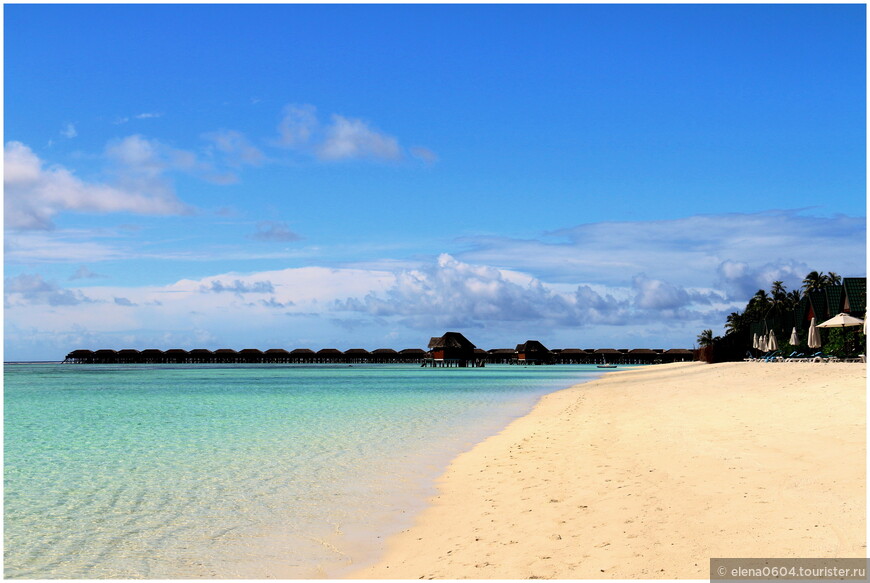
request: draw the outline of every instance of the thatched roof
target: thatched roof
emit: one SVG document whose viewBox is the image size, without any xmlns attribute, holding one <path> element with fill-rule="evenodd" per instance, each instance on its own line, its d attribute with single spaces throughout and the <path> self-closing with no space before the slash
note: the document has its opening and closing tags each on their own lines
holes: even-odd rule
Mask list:
<svg viewBox="0 0 870 583">
<path fill-rule="evenodd" d="M 374 355 L 396 355 L 398 354 L 396 350 L 389 348 L 378 348 L 380 349 L 376 349 L 371 353 Z"/>
<path fill-rule="evenodd" d="M 664 353 L 667 354 L 693 354 L 693 351 L 689 349 L 669 349 Z"/>
<path fill-rule="evenodd" d="M 518 352 L 524 352 L 528 353 L 537 352 L 543 352 L 545 353 L 549 351 L 542 343 L 536 340 L 528 340 L 524 343 L 517 345 L 516 350 Z"/>
<path fill-rule="evenodd" d="M 422 355 L 427 354 L 425 350 L 417 348 L 407 348 L 399 351 L 400 354 L 405 355 Z"/>
<path fill-rule="evenodd" d="M 500 348 L 498 349 L 490 349 L 487 353 L 495 355 L 497 354 L 502 355 L 512 355 L 516 352 L 514 349 L 506 348 Z"/>
<path fill-rule="evenodd" d="M 253 348 L 247 348 L 240 351 L 239 352 L 240 355 L 251 356 L 261 356 L 264 354 L 261 350 Z"/>
<path fill-rule="evenodd" d="M 594 350 L 595 355 L 596 354 L 621 354 L 619 351 L 611 348 L 600 348 Z"/>
<path fill-rule="evenodd" d="M 655 351 L 650 349 L 639 348 L 637 349 L 633 349 L 629 351 L 629 354 L 640 355 L 655 355 L 656 353 Z"/>
<path fill-rule="evenodd" d="M 585 350 L 577 348 L 570 348 L 566 349 L 563 349 L 561 353 L 561 354 L 565 355 L 566 354 L 579 354 L 583 355 L 589 353 Z"/>
<path fill-rule="evenodd" d="M 156 349 L 144 349 L 146 350 L 142 350 L 140 354 L 145 357 L 148 357 L 161 356 L 164 354 L 162 350 Z"/>
<path fill-rule="evenodd" d="M 237 355 L 238 353 L 234 349 L 222 348 L 223 349 L 219 349 L 215 350 L 214 354 L 219 355 Z"/>
<path fill-rule="evenodd" d="M 292 355 L 313 355 L 316 353 L 312 350 L 307 348 L 296 348 L 289 353 Z"/>
<path fill-rule="evenodd" d="M 362 348 L 353 348 L 345 351 L 344 354 L 347 355 L 352 355 L 356 356 L 361 355 L 368 355 L 372 354 L 369 351 Z"/>
<path fill-rule="evenodd" d="M 187 350 L 181 349 L 169 349 L 163 353 L 167 356 L 186 356 L 189 354 Z"/>
<path fill-rule="evenodd" d="M 265 351 L 265 354 L 270 355 L 274 355 L 289 356 L 290 353 L 287 350 L 283 349 L 276 348 L 272 348 Z"/>
<path fill-rule="evenodd" d="M 116 350 L 107 349 L 100 349 L 95 352 L 95 355 L 99 357 L 114 356 L 118 355 L 117 354 Z"/>
<path fill-rule="evenodd" d="M 428 349 L 441 348 L 451 348 L 471 350 L 477 347 L 460 333 L 456 332 L 447 332 L 441 337 L 432 337 L 428 345 Z"/>
<path fill-rule="evenodd" d="M 344 355 L 342 354 L 344 353 L 337 349 L 333 348 L 323 348 L 325 349 L 321 349 L 316 352 L 317 355 Z"/>
</svg>

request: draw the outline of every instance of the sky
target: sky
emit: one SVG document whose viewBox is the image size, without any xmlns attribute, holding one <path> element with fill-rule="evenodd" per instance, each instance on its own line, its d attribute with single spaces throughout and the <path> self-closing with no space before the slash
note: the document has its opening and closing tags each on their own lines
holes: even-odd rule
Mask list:
<svg viewBox="0 0 870 583">
<path fill-rule="evenodd" d="M 810 270 L 866 276 L 865 5 L 4 5 L 4 360 L 59 360 L 76 348 L 367 348 L 424 348 L 430 337 L 459 330 L 481 349 L 510 347 L 533 338 L 552 348 L 686 348 L 707 328 L 721 335 L 727 314 L 744 307 L 751 294 L 779 279 L 794 290 Z"/>
</svg>

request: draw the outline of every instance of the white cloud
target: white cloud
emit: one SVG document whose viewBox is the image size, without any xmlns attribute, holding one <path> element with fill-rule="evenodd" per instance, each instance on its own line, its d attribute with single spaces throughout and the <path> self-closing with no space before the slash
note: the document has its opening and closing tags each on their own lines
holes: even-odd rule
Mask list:
<svg viewBox="0 0 870 583">
<path fill-rule="evenodd" d="M 119 186 L 89 183 L 78 178 L 69 170 L 59 165 L 45 166 L 42 160 L 27 146 L 19 142 L 7 142 L 4 149 L 5 225 L 12 229 L 53 229 L 52 219 L 59 213 L 66 211 L 102 213 L 123 212 L 157 215 L 179 214 L 187 211 L 187 207 L 168 189 L 140 189 L 135 182 Z M 128 147 L 118 150 L 120 154 L 127 157 L 127 161 L 147 170 L 149 161 L 147 151 Z"/>
<path fill-rule="evenodd" d="M 466 261 L 511 267 L 553 282 L 584 282 L 626 286 L 635 275 L 646 272 L 658 279 L 687 287 L 721 286 L 723 277 L 717 270 L 726 262 L 745 263 L 754 270 L 766 266 L 767 273 L 798 274 L 817 269 L 862 275 L 865 271 L 866 249 L 866 219 L 862 217 L 819 217 L 803 216 L 797 211 L 771 211 L 751 214 L 702 215 L 670 220 L 652 221 L 592 223 L 552 232 L 538 238 L 525 240 L 491 237 L 465 238 L 470 249 L 456 255 Z"/>
<path fill-rule="evenodd" d="M 4 278 L 4 305 L 8 309 L 16 305 L 28 304 L 33 305 L 64 306 L 76 306 L 83 303 L 91 302 L 92 300 L 79 291 L 65 289 L 53 282 L 44 280 L 40 274 L 19 274 L 21 275 Z"/>
<path fill-rule="evenodd" d="M 380 160 L 399 160 L 405 157 L 397 139 L 372 127 L 370 123 L 361 119 L 332 114 L 330 123 L 322 124 L 318 118 L 316 108 L 311 105 L 292 104 L 285 107 L 282 118 L 279 124 L 277 145 L 295 149 L 301 152 L 316 156 L 320 160 L 333 161 L 359 159 Z M 415 147 L 411 152 L 414 156 L 427 162 L 434 162 L 437 158 L 435 153 L 425 148 Z"/>
<path fill-rule="evenodd" d="M 319 158 L 330 160 L 369 158 L 388 160 L 395 160 L 401 158 L 401 151 L 396 138 L 379 132 L 373 129 L 364 121 L 357 119 L 349 119 L 339 115 L 332 115 L 332 125 L 326 128 L 326 137 L 317 150 Z"/>
<path fill-rule="evenodd" d="M 71 123 L 67 123 L 62 129 L 60 133 L 63 137 L 70 139 L 75 137 L 78 135 L 75 126 Z"/>
<path fill-rule="evenodd" d="M 84 279 L 92 279 L 103 278 L 107 276 L 99 274 L 93 272 L 85 266 L 81 265 L 73 274 L 69 279 L 71 280 Z"/>
<path fill-rule="evenodd" d="M 319 124 L 315 107 L 307 104 L 291 104 L 284 107 L 282 119 L 278 127 L 280 145 L 288 147 L 298 147 L 308 143 Z"/>
<path fill-rule="evenodd" d="M 205 134 L 203 137 L 210 142 L 215 150 L 221 154 L 224 162 L 231 167 L 237 168 L 244 165 L 259 166 L 265 162 L 266 158 L 262 151 L 257 148 L 240 132 L 233 130 L 218 130 L 218 131 Z"/>
<path fill-rule="evenodd" d="M 251 236 L 254 240 L 281 242 L 297 241 L 301 239 L 301 236 L 294 232 L 290 231 L 288 226 L 285 222 L 277 221 L 259 221 L 256 230 Z"/>
</svg>

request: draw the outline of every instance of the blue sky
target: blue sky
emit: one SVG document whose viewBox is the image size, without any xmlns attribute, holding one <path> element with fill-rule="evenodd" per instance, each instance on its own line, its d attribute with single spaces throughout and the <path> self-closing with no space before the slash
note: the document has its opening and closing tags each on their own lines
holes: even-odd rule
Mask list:
<svg viewBox="0 0 870 583">
<path fill-rule="evenodd" d="M 73 348 L 424 347 L 430 336 L 455 328 L 483 348 L 507 347 L 535 337 L 551 347 L 689 347 L 704 327 L 720 331 L 726 315 L 776 278 L 794 288 L 810 269 L 863 277 L 866 263 L 865 7 L 861 5 L 439 5 L 435 6 L 289 5 L 5 5 L 5 359 L 57 359 Z"/>
</svg>

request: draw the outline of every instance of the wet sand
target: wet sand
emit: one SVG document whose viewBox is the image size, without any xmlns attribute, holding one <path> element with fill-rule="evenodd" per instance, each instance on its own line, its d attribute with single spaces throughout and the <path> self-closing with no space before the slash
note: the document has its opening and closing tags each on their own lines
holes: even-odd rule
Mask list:
<svg viewBox="0 0 870 583">
<path fill-rule="evenodd" d="M 862 364 L 770 363 L 683 363 L 612 372 L 601 379 L 545 396 L 531 413 L 454 460 L 438 483 L 439 493 L 410 529 L 392 537 L 380 562 L 352 573 L 353 578 L 395 579 L 528 578 L 586 579 L 601 578 L 708 578 L 709 557 L 866 557 L 866 366 Z"/>
</svg>

